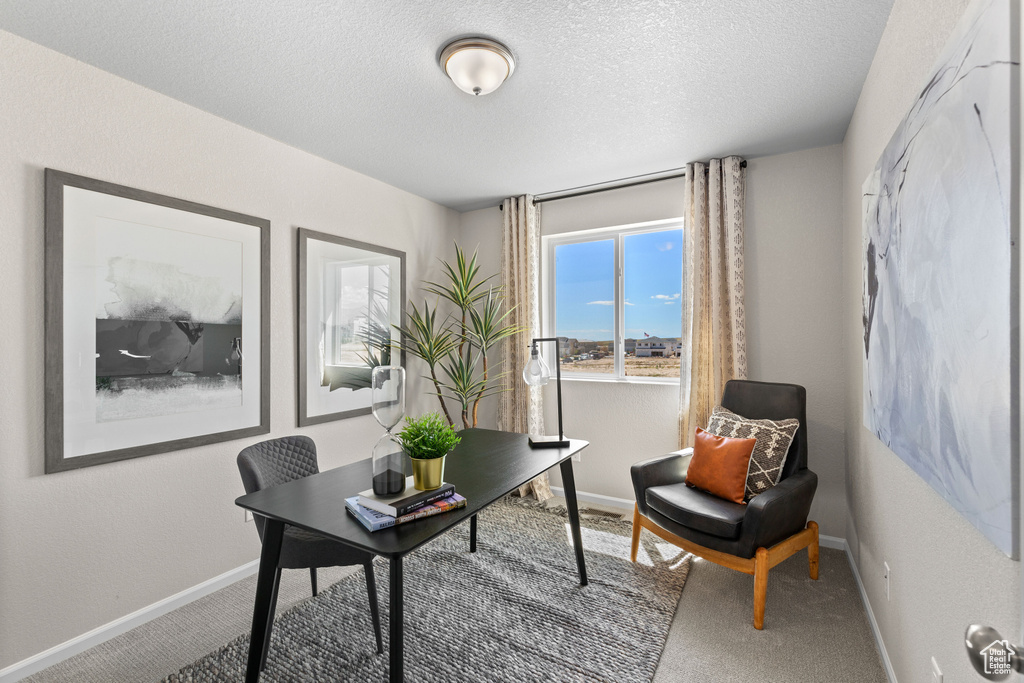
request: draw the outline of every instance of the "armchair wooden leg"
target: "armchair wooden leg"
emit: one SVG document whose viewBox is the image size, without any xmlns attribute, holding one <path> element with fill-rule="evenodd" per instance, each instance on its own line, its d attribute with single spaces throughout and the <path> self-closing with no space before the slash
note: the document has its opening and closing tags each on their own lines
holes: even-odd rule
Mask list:
<svg viewBox="0 0 1024 683">
<path fill-rule="evenodd" d="M 812 531 L 812 537 L 808 547 L 809 570 L 810 578 L 817 581 L 819 574 L 819 539 L 818 524 L 813 521 L 809 521 L 806 527 Z"/>
<path fill-rule="evenodd" d="M 312 596 L 316 597 L 318 593 L 317 586 L 317 572 L 316 568 L 310 568 L 311 585 L 312 591 Z"/>
<path fill-rule="evenodd" d="M 636 503 L 634 507 L 632 535 L 631 550 L 630 558 L 632 562 L 636 562 L 638 552 L 640 535 L 642 527 L 640 514 Z"/>
<path fill-rule="evenodd" d="M 759 630 L 763 629 L 766 600 L 767 585 L 769 566 L 769 561 L 768 550 L 762 547 L 757 549 L 755 556 L 754 569 L 754 627 Z"/>
</svg>

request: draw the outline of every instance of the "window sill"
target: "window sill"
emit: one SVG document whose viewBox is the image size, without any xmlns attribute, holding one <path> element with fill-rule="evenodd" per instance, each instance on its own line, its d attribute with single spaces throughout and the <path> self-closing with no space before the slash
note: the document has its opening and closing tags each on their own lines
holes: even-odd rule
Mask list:
<svg viewBox="0 0 1024 683">
<path fill-rule="evenodd" d="M 598 375 L 574 375 L 562 374 L 562 381 L 579 382 L 587 382 L 617 384 L 641 384 L 678 386 L 680 382 L 678 378 L 633 377 L 605 377 Z"/>
</svg>

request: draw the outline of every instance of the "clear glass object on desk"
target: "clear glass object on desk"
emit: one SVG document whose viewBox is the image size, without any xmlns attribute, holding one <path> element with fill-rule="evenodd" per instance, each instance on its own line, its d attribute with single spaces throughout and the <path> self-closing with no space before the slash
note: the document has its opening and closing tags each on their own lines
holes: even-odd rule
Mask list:
<svg viewBox="0 0 1024 683">
<path fill-rule="evenodd" d="M 398 366 L 377 366 L 371 372 L 371 406 L 374 417 L 386 431 L 373 447 L 372 460 L 372 488 L 375 495 L 382 496 L 390 496 L 402 493 L 405 489 L 405 454 L 400 443 L 391 431 L 405 416 L 405 369 Z"/>
</svg>

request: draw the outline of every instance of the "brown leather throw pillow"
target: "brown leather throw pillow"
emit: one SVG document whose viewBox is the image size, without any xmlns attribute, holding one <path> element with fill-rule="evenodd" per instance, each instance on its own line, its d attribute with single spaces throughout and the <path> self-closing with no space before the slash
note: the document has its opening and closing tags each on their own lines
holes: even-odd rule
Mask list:
<svg viewBox="0 0 1024 683">
<path fill-rule="evenodd" d="M 713 435 L 697 427 L 694 450 L 686 475 L 686 484 L 735 503 L 743 503 L 748 470 L 756 439 L 733 438 Z"/>
</svg>

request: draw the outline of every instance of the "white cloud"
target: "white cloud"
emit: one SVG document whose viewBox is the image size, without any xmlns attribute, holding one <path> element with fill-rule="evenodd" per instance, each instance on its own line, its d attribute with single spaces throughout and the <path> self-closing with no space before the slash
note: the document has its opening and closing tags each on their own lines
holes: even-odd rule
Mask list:
<svg viewBox="0 0 1024 683">
<path fill-rule="evenodd" d="M 681 296 L 681 293 L 675 293 L 677 294 L 670 295 L 660 294 L 651 296 L 652 299 L 663 300 L 670 302 L 677 299 Z"/>
<path fill-rule="evenodd" d="M 662 252 L 670 250 L 674 247 L 672 242 L 666 242 L 657 246 L 657 249 Z"/>
<path fill-rule="evenodd" d="M 610 306 L 614 305 L 614 301 L 592 301 L 587 303 L 587 305 L 599 305 Z"/>
</svg>

